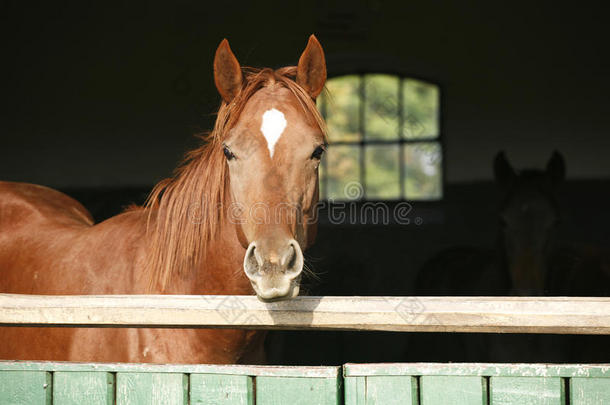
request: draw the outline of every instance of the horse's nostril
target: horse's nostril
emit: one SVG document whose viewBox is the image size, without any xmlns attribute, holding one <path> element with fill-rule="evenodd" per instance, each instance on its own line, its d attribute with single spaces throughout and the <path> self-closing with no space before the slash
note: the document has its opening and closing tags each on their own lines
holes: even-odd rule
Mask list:
<svg viewBox="0 0 610 405">
<path fill-rule="evenodd" d="M 262 267 L 262 260 L 259 255 L 257 251 L 255 243 L 251 243 L 248 248 L 245 255 L 244 260 L 244 269 L 247 275 L 250 277 L 256 276 Z"/>
<path fill-rule="evenodd" d="M 278 241 L 272 239 L 270 245 L 269 240 L 260 240 L 249 245 L 246 251 L 244 261 L 244 270 L 251 283 L 254 290 L 259 298 L 268 301 L 298 296 L 300 277 L 303 267 L 303 254 L 297 241 L 293 239 Z"/>
<path fill-rule="evenodd" d="M 260 269 L 261 268 L 262 268 L 264 264 L 264 262 L 263 258 L 260 253 L 260 250 L 258 249 L 254 246 L 252 250 L 256 261 Z"/>
<path fill-rule="evenodd" d="M 291 243 L 286 251 L 282 257 L 280 264 L 284 269 L 293 268 L 296 257 L 296 253 L 294 248 L 292 244 Z"/>
<path fill-rule="evenodd" d="M 291 254 L 289 264 L 288 262 L 287 268 L 290 269 L 294 268 L 296 264 L 297 256 L 295 252 L 293 247 L 291 247 Z"/>
<path fill-rule="evenodd" d="M 298 243 L 294 239 L 290 243 L 289 256 L 286 257 L 286 264 L 284 267 L 284 271 L 287 273 L 292 273 L 294 277 L 298 276 L 302 270 L 304 261 L 302 252 Z"/>
<path fill-rule="evenodd" d="M 265 250 L 265 245 L 253 242 L 249 245 L 244 258 L 244 269 L 248 277 L 253 280 L 263 277 L 276 277 L 272 274 L 283 274 L 291 280 L 295 279 L 301 273 L 303 265 L 303 255 L 299 245 L 295 240 L 289 240 L 283 247 L 283 249 Z"/>
</svg>

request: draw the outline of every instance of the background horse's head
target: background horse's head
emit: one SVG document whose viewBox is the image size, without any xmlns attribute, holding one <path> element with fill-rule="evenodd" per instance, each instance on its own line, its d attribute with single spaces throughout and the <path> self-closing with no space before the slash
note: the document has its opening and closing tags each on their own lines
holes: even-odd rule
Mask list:
<svg viewBox="0 0 610 405">
<path fill-rule="evenodd" d="M 215 84 L 224 102 L 218 120 L 227 122 L 222 138 L 217 146 L 222 149 L 228 169 L 228 191 L 231 203 L 226 214 L 235 227 L 239 241 L 246 250 L 242 268 L 260 299 L 267 301 L 298 296 L 300 277 L 304 265 L 303 250 L 312 242 L 315 235 L 314 209 L 318 199 L 318 167 L 326 145 L 324 125 L 315 105 L 315 99 L 322 90 L 326 79 L 326 69 L 323 49 L 312 34 L 296 68 L 249 70 L 241 68 L 227 41 L 223 40 L 217 50 L 214 62 Z"/>
<path fill-rule="evenodd" d="M 551 253 L 553 238 L 559 219 L 559 213 L 556 198 L 557 187 L 565 178 L 565 166 L 563 157 L 555 151 L 547 164 L 546 170 L 526 170 L 516 173 L 506 158 L 504 152 L 499 152 L 495 158 L 494 169 L 496 182 L 502 189 L 503 197 L 500 209 L 501 233 L 504 253 L 511 279 L 513 293 L 519 295 L 541 295 L 544 291 L 549 257 Z"/>
</svg>

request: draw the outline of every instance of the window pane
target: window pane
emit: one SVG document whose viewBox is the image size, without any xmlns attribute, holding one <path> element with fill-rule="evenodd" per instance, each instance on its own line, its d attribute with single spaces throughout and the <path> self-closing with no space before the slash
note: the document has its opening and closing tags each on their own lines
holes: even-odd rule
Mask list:
<svg viewBox="0 0 610 405">
<path fill-rule="evenodd" d="M 393 145 L 367 146 L 365 149 L 366 199 L 395 199 L 400 198 L 399 147 L 398 143 Z"/>
<path fill-rule="evenodd" d="M 404 79 L 403 84 L 403 125 L 402 134 L 404 138 L 411 139 L 438 137 L 439 133 L 439 90 L 438 86 L 413 79 Z"/>
<path fill-rule="evenodd" d="M 327 184 L 327 193 L 326 198 L 334 200 L 347 200 L 358 199 L 362 197 L 360 178 L 360 149 L 359 145 L 337 146 L 330 145 L 325 157 L 326 161 L 325 173 Z"/>
<path fill-rule="evenodd" d="M 410 200 L 425 200 L 440 199 L 442 195 L 442 156 L 440 144 L 437 142 L 424 142 L 420 143 L 403 145 L 403 149 L 405 166 L 405 186 L 406 198 Z"/>
<path fill-rule="evenodd" d="M 365 124 L 365 137 L 368 139 L 397 139 L 399 134 L 398 121 L 398 108 L 399 78 L 393 75 L 375 74 L 370 74 L 365 76 L 365 110 L 364 114 Z"/>
<path fill-rule="evenodd" d="M 360 111 L 360 77 L 356 75 L 348 75 L 327 80 L 326 86 L 328 93 L 324 94 L 319 98 L 318 107 L 326 110 L 326 119 L 330 141 L 359 141 L 361 137 L 360 132 L 359 109 Z"/>
</svg>

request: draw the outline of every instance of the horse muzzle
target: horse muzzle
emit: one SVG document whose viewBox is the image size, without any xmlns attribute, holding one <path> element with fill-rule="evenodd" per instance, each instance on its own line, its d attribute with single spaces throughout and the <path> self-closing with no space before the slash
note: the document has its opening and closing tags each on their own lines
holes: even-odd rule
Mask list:
<svg viewBox="0 0 610 405">
<path fill-rule="evenodd" d="M 274 241 L 263 240 L 251 242 L 244 257 L 244 270 L 260 300 L 268 302 L 296 297 L 299 293 L 300 279 L 304 261 L 302 251 L 297 241 L 293 239 Z"/>
</svg>

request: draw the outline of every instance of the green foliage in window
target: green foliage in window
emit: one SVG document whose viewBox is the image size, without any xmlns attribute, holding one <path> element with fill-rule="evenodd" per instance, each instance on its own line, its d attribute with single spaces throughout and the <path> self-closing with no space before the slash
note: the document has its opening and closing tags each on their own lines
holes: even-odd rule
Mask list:
<svg viewBox="0 0 610 405">
<path fill-rule="evenodd" d="M 334 141 L 359 141 L 361 137 L 360 132 L 360 121 L 359 117 L 360 113 L 360 77 L 355 75 L 350 75 L 328 80 L 326 86 L 327 92 L 323 93 L 319 99 L 322 103 L 326 114 L 326 120 L 330 138 Z"/>
<path fill-rule="evenodd" d="M 398 77 L 390 75 L 376 74 L 373 74 L 364 76 L 365 99 L 364 104 L 365 106 L 364 117 L 365 139 L 397 139 L 399 136 L 399 106 L 398 102 L 400 81 Z"/>
<path fill-rule="evenodd" d="M 440 135 L 439 112 L 440 107 L 438 86 L 418 80 L 383 74 L 368 74 L 364 75 L 351 75 L 332 78 L 327 81 L 327 91 L 319 97 L 318 104 L 326 118 L 329 131 L 330 145 L 321 169 L 321 197 L 326 199 L 343 200 L 362 198 L 377 200 L 405 199 L 412 200 L 432 200 L 442 198 L 442 148 L 438 139 Z M 361 188 L 361 192 L 355 192 L 354 184 Z"/>
<path fill-rule="evenodd" d="M 417 80 L 411 79 L 403 79 L 403 116 L 404 121 L 403 125 L 402 136 L 408 139 L 429 138 L 435 138 L 439 136 L 439 90 L 437 86 Z"/>
</svg>

